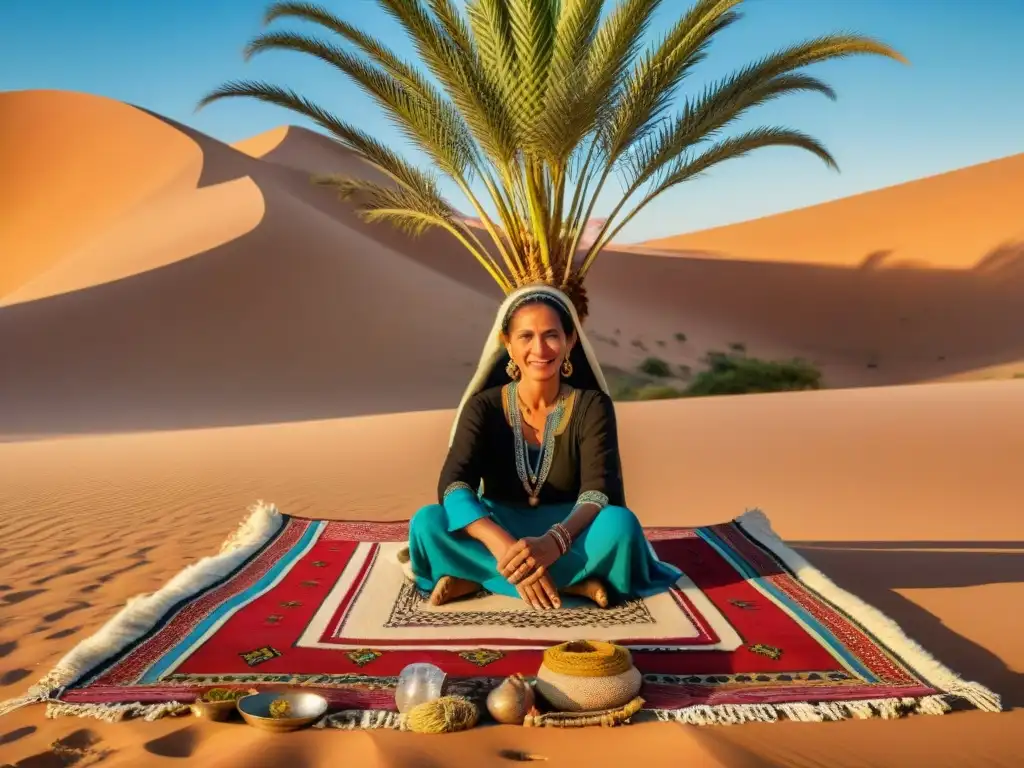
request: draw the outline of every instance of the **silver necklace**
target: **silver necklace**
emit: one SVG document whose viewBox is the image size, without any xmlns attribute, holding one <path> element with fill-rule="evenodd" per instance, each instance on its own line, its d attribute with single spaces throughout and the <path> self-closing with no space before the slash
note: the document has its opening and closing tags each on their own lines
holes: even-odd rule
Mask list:
<svg viewBox="0 0 1024 768">
<path fill-rule="evenodd" d="M 514 381 L 508 385 L 507 395 L 508 407 L 512 423 L 515 445 L 515 456 L 517 472 L 529 497 L 530 506 L 535 507 L 539 505 L 539 494 L 552 465 L 555 440 L 555 428 L 561 421 L 565 407 L 565 399 L 562 395 L 545 420 L 544 433 L 535 468 L 530 461 L 523 428 L 523 419 L 518 392 L 518 383 Z"/>
</svg>

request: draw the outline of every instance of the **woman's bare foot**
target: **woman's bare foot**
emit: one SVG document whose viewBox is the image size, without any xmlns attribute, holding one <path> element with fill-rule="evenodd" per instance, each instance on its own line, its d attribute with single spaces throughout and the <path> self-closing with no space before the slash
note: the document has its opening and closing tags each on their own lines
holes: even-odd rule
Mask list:
<svg viewBox="0 0 1024 768">
<path fill-rule="evenodd" d="M 449 576 L 444 576 L 439 579 L 432 592 L 430 599 L 431 605 L 440 606 L 464 596 L 475 593 L 481 589 L 481 585 L 471 581 Z"/>
<path fill-rule="evenodd" d="M 567 594 L 575 595 L 589 599 L 601 608 L 607 608 L 608 604 L 608 597 L 604 586 L 599 579 L 592 577 L 565 588 L 562 591 Z"/>
</svg>

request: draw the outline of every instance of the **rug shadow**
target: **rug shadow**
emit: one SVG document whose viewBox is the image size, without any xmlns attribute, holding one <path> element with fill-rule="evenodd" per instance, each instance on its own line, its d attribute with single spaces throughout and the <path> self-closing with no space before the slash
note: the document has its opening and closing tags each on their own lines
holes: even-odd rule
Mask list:
<svg viewBox="0 0 1024 768">
<path fill-rule="evenodd" d="M 966 680 L 977 681 L 998 693 L 1002 698 L 1004 710 L 1024 706 L 1024 675 L 1013 671 L 992 651 L 954 631 L 938 616 L 899 594 L 896 590 L 958 588 L 1005 583 L 1024 583 L 1024 542 L 793 542 L 791 546 L 838 585 L 884 613 L 936 658 Z M 975 550 L 982 547 L 1021 551 L 949 551 L 954 549 Z M 1005 624 L 1008 632 L 1012 620 L 1008 612 Z"/>
</svg>

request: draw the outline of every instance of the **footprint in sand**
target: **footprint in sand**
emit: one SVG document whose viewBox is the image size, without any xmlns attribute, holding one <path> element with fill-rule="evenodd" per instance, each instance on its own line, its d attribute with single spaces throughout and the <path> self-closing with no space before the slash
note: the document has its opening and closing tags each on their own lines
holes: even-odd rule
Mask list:
<svg viewBox="0 0 1024 768">
<path fill-rule="evenodd" d="M 47 591 L 46 589 L 35 589 L 8 593 L 0 597 L 0 603 L 7 605 L 15 605 Z"/>
<path fill-rule="evenodd" d="M 18 645 L 18 640 L 1 643 L 0 644 L 0 658 L 4 658 L 11 653 L 16 649 Z"/>
<path fill-rule="evenodd" d="M 20 739 L 31 735 L 37 731 L 37 726 L 25 726 L 4 734 L 0 736 L 0 746 L 11 743 Z"/>
<path fill-rule="evenodd" d="M 199 732 L 195 725 L 190 725 L 161 737 L 149 741 L 144 744 L 144 749 L 150 753 L 161 757 L 176 758 L 187 758 L 191 756 L 199 741 Z"/>
<path fill-rule="evenodd" d="M 61 577 L 61 576 L 72 575 L 85 570 L 85 566 L 75 565 L 68 566 L 56 573 L 42 577 L 31 582 L 33 586 L 40 586 L 54 579 Z"/>
<path fill-rule="evenodd" d="M 81 625 L 74 627 L 58 631 L 46 637 L 47 640 L 56 640 L 68 637 L 76 633 L 82 629 Z"/>
<path fill-rule="evenodd" d="M 97 583 L 93 584 L 87 585 L 79 590 L 80 593 L 90 593 L 95 591 L 100 588 L 102 584 Z"/>
<path fill-rule="evenodd" d="M 149 561 L 145 560 L 140 560 L 130 565 L 115 571 L 103 575 L 98 578 L 101 583 L 107 583 L 109 582 L 118 576 L 138 568 L 149 564 Z"/>
<path fill-rule="evenodd" d="M 0 674 L 0 686 L 12 685 L 19 682 L 27 677 L 31 674 L 30 670 L 20 668 L 1 673 Z"/>
<path fill-rule="evenodd" d="M 53 612 L 42 617 L 45 622 L 53 623 L 62 619 L 70 614 L 87 608 L 91 608 L 92 604 L 84 601 L 80 601 L 76 604 Z"/>
<path fill-rule="evenodd" d="M 28 757 L 18 763 L 16 768 L 65 768 L 69 766 L 76 766 L 96 765 L 114 752 L 109 749 L 99 749 L 100 738 L 92 731 L 87 729 L 80 729 L 52 743 L 47 751 Z"/>
</svg>

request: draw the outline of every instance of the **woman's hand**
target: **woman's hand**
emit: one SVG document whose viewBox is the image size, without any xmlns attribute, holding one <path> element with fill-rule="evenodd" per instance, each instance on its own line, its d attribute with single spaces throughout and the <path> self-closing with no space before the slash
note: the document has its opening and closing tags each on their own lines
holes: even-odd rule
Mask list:
<svg viewBox="0 0 1024 768">
<path fill-rule="evenodd" d="M 524 583 L 517 586 L 520 597 L 532 607 L 538 610 L 545 610 L 555 608 L 560 608 L 560 599 L 554 582 L 548 573 L 544 572 L 529 583 Z M 529 579 L 533 579 L 534 575 L 538 573 L 539 568 L 532 573 Z"/>
<path fill-rule="evenodd" d="M 546 534 L 539 537 L 529 537 L 518 540 L 508 548 L 498 562 L 498 572 L 512 584 L 517 585 L 540 570 L 539 578 L 545 574 L 548 568 L 561 556 L 561 552 L 552 535 Z"/>
</svg>

